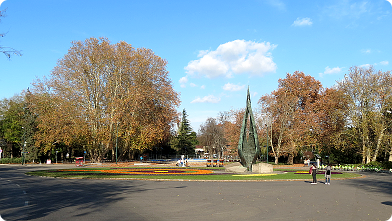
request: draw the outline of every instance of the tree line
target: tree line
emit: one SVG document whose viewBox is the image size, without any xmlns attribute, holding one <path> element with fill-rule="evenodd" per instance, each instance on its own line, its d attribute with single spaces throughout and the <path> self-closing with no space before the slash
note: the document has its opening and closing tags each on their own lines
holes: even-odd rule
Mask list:
<svg viewBox="0 0 392 221">
<path fill-rule="evenodd" d="M 259 99 L 256 114 L 259 141 L 264 156 L 272 157 L 277 165 L 280 161 L 290 164 L 301 161 L 307 158 L 313 158 L 314 154 L 318 154 L 326 160 L 337 163 L 368 163 L 374 161 L 392 161 L 391 137 L 392 133 L 392 77 L 390 71 L 377 71 L 372 67 L 352 67 L 345 76 L 343 80 L 330 88 L 323 88 L 321 83 L 313 77 L 297 71 L 292 74 L 287 73 L 286 78 L 278 80 L 278 88 L 269 94 L 264 95 Z M 237 149 L 242 119 L 244 115 L 244 108 L 220 113 L 217 118 L 209 118 L 200 128 L 198 136 L 200 144 L 227 157 L 237 156 Z"/>
<path fill-rule="evenodd" d="M 113 44 L 106 38 L 91 38 L 74 42 L 68 51 L 58 62 L 48 77 L 37 79 L 29 89 L 10 99 L 0 100 L 0 146 L 8 157 L 21 156 L 22 152 L 28 152 L 26 158 L 31 161 L 52 158 L 60 151 L 62 158 L 87 155 L 92 161 L 133 159 L 144 152 L 193 155 L 195 146 L 199 144 L 212 156 L 217 154 L 221 157 L 236 157 L 239 137 L 245 109 L 222 111 L 217 118 L 209 118 L 201 125 L 197 135 L 192 129 L 185 110 L 180 114 L 176 110 L 180 103 L 179 94 L 174 90 L 166 68 L 167 61 L 156 55 L 152 50 L 144 48 L 135 48 L 123 41 Z M 316 153 L 335 162 L 356 163 L 368 163 L 372 161 L 392 161 L 391 137 L 392 101 L 392 77 L 389 71 L 378 71 L 371 67 L 352 67 L 341 81 L 330 88 L 325 88 L 313 77 L 297 71 L 278 81 L 278 88 L 260 98 L 255 113 L 259 142 L 263 156 L 272 157 L 276 163 L 283 162 L 292 163 L 312 156 Z"/>
<path fill-rule="evenodd" d="M 171 137 L 171 130 L 179 117 L 176 109 L 180 103 L 179 95 L 173 88 L 166 69 L 167 61 L 154 54 L 152 50 L 144 48 L 134 48 L 129 44 L 122 41 L 112 45 L 107 38 L 90 38 L 83 41 L 74 42 L 66 55 L 60 59 L 48 78 L 39 79 L 33 83 L 33 87 L 26 91 L 21 95 L 12 99 L 4 99 L 1 103 L 1 134 L 3 146 L 9 147 L 16 146 L 9 153 L 16 156 L 20 150 L 26 148 L 29 157 L 33 160 L 60 152 L 73 156 L 83 156 L 84 153 L 88 154 L 92 161 L 101 161 L 109 155 L 113 161 L 117 150 L 119 154 L 116 158 L 132 158 L 134 154 L 153 149 L 168 143 Z"/>
</svg>

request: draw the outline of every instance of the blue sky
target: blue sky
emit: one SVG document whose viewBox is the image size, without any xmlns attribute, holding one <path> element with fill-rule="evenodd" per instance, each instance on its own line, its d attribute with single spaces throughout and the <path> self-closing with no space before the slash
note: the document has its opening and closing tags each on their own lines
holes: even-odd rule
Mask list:
<svg viewBox="0 0 392 221">
<path fill-rule="evenodd" d="M 200 125 L 209 117 L 216 117 L 220 111 L 243 108 L 246 101 L 246 88 L 250 87 L 253 108 L 257 108 L 257 102 L 261 96 L 270 93 L 278 87 L 278 78 L 285 78 L 286 74 L 301 71 L 316 78 L 325 87 L 330 87 L 343 78 L 350 67 L 374 65 L 377 70 L 387 71 L 392 69 L 392 0 L 331 0 L 327 1 L 301 0 L 270 0 L 224 1 L 214 0 L 184 1 L 146 0 L 142 1 L 124 0 L 103 1 L 99 0 L 0 0 L 0 10 L 7 10 L 0 23 L 0 33 L 8 33 L 0 41 L 0 45 L 12 47 L 22 51 L 23 57 L 14 56 L 9 60 L 4 56 L 0 56 L 0 99 L 9 98 L 29 87 L 35 79 L 49 76 L 57 61 L 67 53 L 72 41 L 82 41 L 90 37 L 106 37 L 113 43 L 123 40 L 137 48 L 143 47 L 151 49 L 159 56 L 169 61 L 167 67 L 175 90 L 181 94 L 181 105 L 178 110 L 186 109 L 194 130 L 198 131 Z"/>
</svg>

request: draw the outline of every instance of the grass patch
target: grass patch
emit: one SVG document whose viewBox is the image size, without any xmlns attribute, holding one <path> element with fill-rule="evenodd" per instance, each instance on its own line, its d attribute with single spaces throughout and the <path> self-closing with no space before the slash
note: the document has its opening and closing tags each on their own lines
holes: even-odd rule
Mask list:
<svg viewBox="0 0 392 221">
<path fill-rule="evenodd" d="M 250 176 L 240 176 L 233 174 L 220 173 L 200 174 L 196 172 L 189 173 L 182 175 L 180 171 L 178 174 L 165 174 L 161 171 L 178 170 L 180 168 L 152 168 L 130 167 L 128 168 L 117 168 L 122 170 L 120 171 L 145 169 L 148 171 L 154 171 L 157 173 L 151 174 L 138 174 L 116 173 L 116 168 L 79 168 L 59 170 L 45 170 L 29 172 L 27 173 L 28 175 L 49 177 L 64 178 L 94 179 L 111 178 L 155 179 L 180 180 L 231 180 L 235 181 L 244 180 L 244 181 L 251 180 L 311 180 L 312 178 L 310 174 L 295 174 L 294 172 L 278 173 L 271 175 L 259 174 L 261 175 L 253 174 Z M 354 173 L 344 173 L 332 175 L 332 179 L 342 179 L 359 177 L 361 175 Z M 188 168 L 184 170 L 209 170 L 207 171 L 221 170 L 221 168 Z M 317 179 L 321 181 L 325 179 L 323 174 L 318 174 Z M 274 171 L 289 171 L 291 170 L 280 169 L 275 169 Z M 294 170 L 298 172 L 302 170 Z"/>
</svg>

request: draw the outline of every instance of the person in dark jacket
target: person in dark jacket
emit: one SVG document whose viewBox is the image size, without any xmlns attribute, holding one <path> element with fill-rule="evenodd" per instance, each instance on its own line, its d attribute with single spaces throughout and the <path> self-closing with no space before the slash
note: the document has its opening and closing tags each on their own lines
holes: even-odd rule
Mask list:
<svg viewBox="0 0 392 221">
<path fill-rule="evenodd" d="M 329 163 L 328 166 L 324 169 L 326 169 L 325 172 L 325 177 L 326 179 L 325 184 L 326 184 L 330 185 L 331 173 L 331 166 Z"/>
<path fill-rule="evenodd" d="M 310 184 L 317 184 L 317 177 L 316 179 L 317 172 L 317 168 L 314 163 L 313 165 L 312 163 L 312 172 L 313 182 Z"/>
</svg>

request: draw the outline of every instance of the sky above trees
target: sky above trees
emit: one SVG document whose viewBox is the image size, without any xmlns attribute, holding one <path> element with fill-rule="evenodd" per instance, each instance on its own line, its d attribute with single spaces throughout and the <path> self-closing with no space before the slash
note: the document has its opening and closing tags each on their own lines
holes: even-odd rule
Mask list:
<svg viewBox="0 0 392 221">
<path fill-rule="evenodd" d="M 245 107 L 247 86 L 249 85 L 254 109 L 260 97 L 278 88 L 278 79 L 285 78 L 286 74 L 300 71 L 319 80 L 324 87 L 329 87 L 342 80 L 352 66 L 364 67 L 372 65 L 378 70 L 386 71 L 391 69 L 391 49 L 390 38 L 392 30 L 392 2 L 385 0 L 364 1 L 344 0 L 320 1 L 302 1 L 300 5 L 294 1 L 285 0 L 237 1 L 112 1 L 40 0 L 33 1 L 25 0 L 0 0 L 0 10 L 6 10 L 5 17 L 1 17 L 0 32 L 7 34 L 0 40 L 0 46 L 7 46 L 20 50 L 23 56 L 14 56 L 9 60 L 4 56 L 0 58 L 0 99 L 8 98 L 30 87 L 34 79 L 48 76 L 59 60 L 67 53 L 72 41 L 82 41 L 91 37 L 106 37 L 114 44 L 120 41 L 124 41 L 136 48 L 148 48 L 168 62 L 167 69 L 175 90 L 180 93 L 181 104 L 177 111 L 187 110 L 188 118 L 194 130 L 209 117 L 216 117 L 220 111 L 226 111 Z"/>
</svg>

